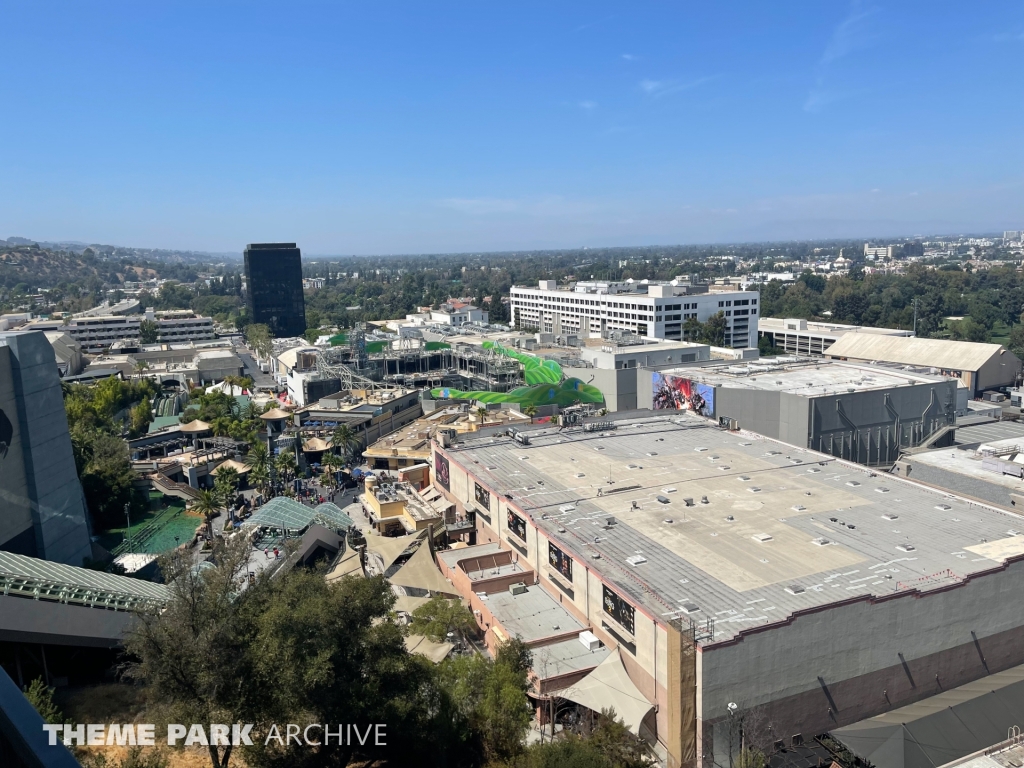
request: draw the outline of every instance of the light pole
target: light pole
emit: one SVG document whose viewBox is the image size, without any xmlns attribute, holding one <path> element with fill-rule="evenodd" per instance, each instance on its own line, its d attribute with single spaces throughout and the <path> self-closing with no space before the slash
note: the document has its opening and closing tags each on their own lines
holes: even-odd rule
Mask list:
<svg viewBox="0 0 1024 768">
<path fill-rule="evenodd" d="M 127 524 L 126 533 L 126 537 L 128 541 L 129 551 L 133 550 L 131 539 L 130 507 L 130 503 L 126 503 L 124 506 Z"/>
<path fill-rule="evenodd" d="M 734 702 L 729 702 L 727 705 L 729 720 L 729 736 L 728 740 L 729 758 L 729 762 L 730 768 L 734 767 L 733 748 L 736 726 L 736 715 L 738 711 L 738 705 Z M 742 735 L 741 738 L 741 747 L 740 751 L 742 760 Z"/>
</svg>

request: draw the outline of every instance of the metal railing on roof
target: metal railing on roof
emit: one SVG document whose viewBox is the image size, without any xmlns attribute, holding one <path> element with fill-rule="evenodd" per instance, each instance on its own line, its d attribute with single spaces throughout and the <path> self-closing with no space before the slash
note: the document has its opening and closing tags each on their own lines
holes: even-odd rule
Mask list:
<svg viewBox="0 0 1024 768">
<path fill-rule="evenodd" d="M 0 594 L 113 610 L 132 611 L 163 608 L 170 595 L 165 586 L 62 564 L 54 563 L 12 553 L 0 552 Z"/>
</svg>

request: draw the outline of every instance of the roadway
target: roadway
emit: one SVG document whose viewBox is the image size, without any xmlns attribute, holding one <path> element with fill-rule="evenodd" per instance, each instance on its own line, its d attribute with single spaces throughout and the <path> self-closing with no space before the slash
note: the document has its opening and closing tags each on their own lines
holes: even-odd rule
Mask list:
<svg viewBox="0 0 1024 768">
<path fill-rule="evenodd" d="M 243 375 L 248 376 L 252 378 L 256 389 L 264 389 L 277 390 L 277 385 L 273 376 L 262 372 L 258 364 L 246 346 L 236 346 L 234 350 L 243 363 Z"/>
</svg>

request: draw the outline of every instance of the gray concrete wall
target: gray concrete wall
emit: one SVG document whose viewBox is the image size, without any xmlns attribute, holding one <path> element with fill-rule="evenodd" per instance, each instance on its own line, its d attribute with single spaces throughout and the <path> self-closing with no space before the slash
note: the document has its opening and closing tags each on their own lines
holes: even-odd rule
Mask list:
<svg viewBox="0 0 1024 768">
<path fill-rule="evenodd" d="M 705 753 L 711 751 L 712 731 L 724 725 L 729 701 L 771 723 L 777 738 L 797 733 L 810 736 L 875 715 L 1024 662 L 1024 617 L 1015 607 L 1024 584 L 1024 563 L 1020 561 L 945 589 L 922 593 L 909 592 L 881 601 L 863 600 L 795 616 L 788 624 L 742 635 L 737 641 L 704 648 L 698 657 L 698 714 Z"/>
<path fill-rule="evenodd" d="M 8 365 L 14 396 L 14 408 L 19 425 L 19 443 L 8 451 L 8 460 L 13 451 L 20 449 L 23 463 L 24 491 L 31 510 L 38 557 L 79 566 L 91 552 L 86 508 L 74 461 L 60 383 L 51 348 L 42 332 L 5 334 L 0 339 L 9 351 L 0 365 Z M 15 417 L 8 413 L 13 423 Z"/>
<path fill-rule="evenodd" d="M 715 387 L 715 416 L 736 419 L 741 427 L 775 439 L 786 439 L 781 436 L 781 431 L 788 428 L 781 423 L 780 393 L 776 391 L 749 390 L 721 387 Z M 806 437 L 794 444 L 801 446 L 806 445 Z"/>
<path fill-rule="evenodd" d="M 564 375 L 568 378 L 577 378 L 586 383 L 591 384 L 601 390 L 605 398 L 605 407 L 611 412 L 629 410 L 635 410 L 638 406 L 638 375 L 643 370 L 634 368 L 629 369 L 611 370 L 592 368 L 563 368 Z M 651 378 L 648 372 L 647 379 Z"/>
<path fill-rule="evenodd" d="M 992 356 L 979 370 L 975 378 L 975 389 L 977 393 L 990 389 L 1015 385 L 1017 373 L 1021 370 L 1021 362 L 1012 352 L 1006 351 L 1001 354 Z"/>
<path fill-rule="evenodd" d="M 994 482 L 987 482 L 982 478 L 959 474 L 915 461 L 913 456 L 908 456 L 897 467 L 897 471 L 912 480 L 947 489 L 954 493 L 966 495 L 1006 507 L 1014 506 L 1011 489 Z"/>
<path fill-rule="evenodd" d="M 956 408 L 956 380 L 862 392 L 847 393 L 815 398 L 812 405 L 811 427 L 809 433 L 811 448 L 866 464 L 889 463 L 897 458 L 899 444 L 905 447 L 917 445 L 926 437 L 949 423 L 949 414 Z M 900 419 L 898 443 L 894 416 L 886 406 L 885 395 Z M 837 401 L 842 407 L 841 412 L 837 407 Z"/>
</svg>

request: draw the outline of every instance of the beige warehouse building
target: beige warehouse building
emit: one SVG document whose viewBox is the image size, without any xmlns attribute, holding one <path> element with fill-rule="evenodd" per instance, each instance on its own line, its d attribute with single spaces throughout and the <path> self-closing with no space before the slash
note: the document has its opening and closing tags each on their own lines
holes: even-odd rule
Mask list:
<svg viewBox="0 0 1024 768">
<path fill-rule="evenodd" d="M 904 365 L 934 368 L 937 373 L 961 378 L 973 398 L 986 391 L 1015 385 L 1021 369 L 1021 360 L 1001 345 L 927 338 L 884 336 L 869 334 L 846 334 L 827 349 L 825 355 L 833 359 L 868 362 L 874 361 Z"/>
<path fill-rule="evenodd" d="M 580 429 L 539 428 L 508 435 L 486 430 L 433 444 L 434 486 L 462 513 L 474 519 L 478 546 L 463 549 L 445 566 L 457 583 L 461 564 L 496 556 L 494 546 L 511 557 L 503 572 L 514 582 L 493 594 L 464 594 L 480 611 L 481 631 L 514 623 L 538 639 L 534 655 L 552 665 L 555 649 L 564 646 L 567 627 L 578 633 L 591 654 L 558 659 L 561 684 L 551 675 L 533 691 L 539 711 L 558 711 L 564 700 L 612 701 L 617 693 L 601 688 L 622 669 L 644 700 L 630 696 L 630 721 L 658 743 L 672 767 L 695 762 L 726 767 L 739 748 L 735 735 L 740 722 L 748 745 L 810 738 L 1024 662 L 1024 612 L 1013 608 L 1024 582 L 1024 540 L 1021 517 L 831 457 L 686 415 L 633 412 Z M 479 564 L 466 567 L 466 581 L 478 585 Z"/>
</svg>

